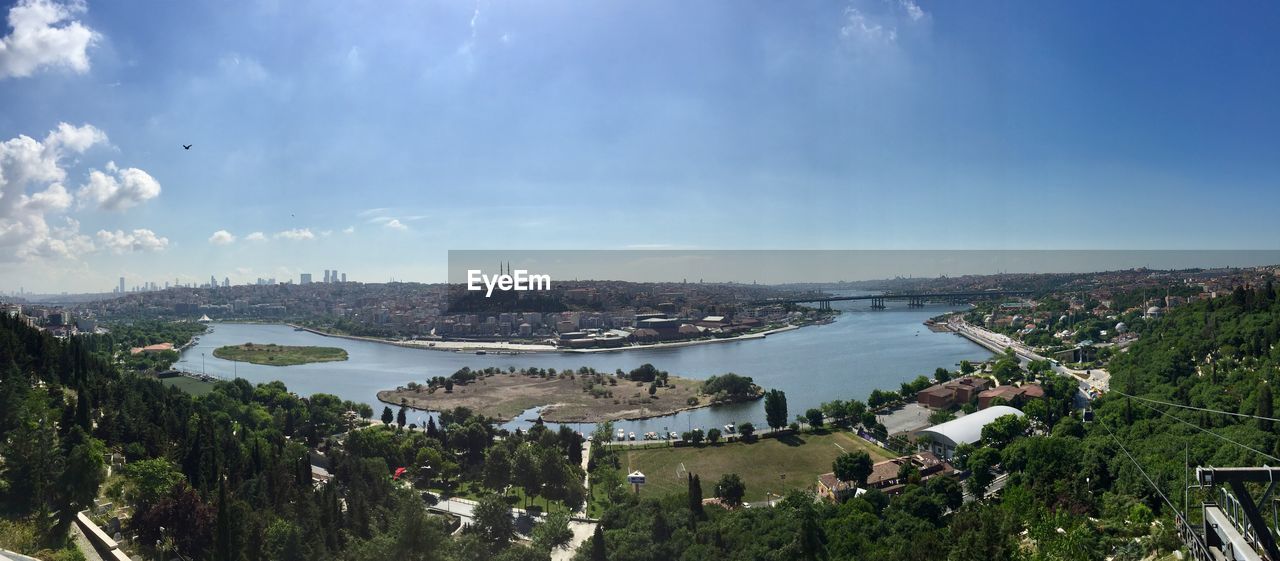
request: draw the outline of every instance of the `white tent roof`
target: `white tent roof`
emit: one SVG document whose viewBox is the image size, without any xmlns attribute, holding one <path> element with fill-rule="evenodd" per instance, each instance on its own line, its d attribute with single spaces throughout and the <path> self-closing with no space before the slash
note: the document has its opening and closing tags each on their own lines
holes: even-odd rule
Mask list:
<svg viewBox="0 0 1280 561">
<path fill-rule="evenodd" d="M 1007 415 L 1025 416 L 1023 412 L 1015 408 L 1002 405 L 996 405 L 935 426 L 918 431 L 917 436 L 927 435 L 937 442 L 946 443 L 954 446 L 964 443 L 973 443 L 978 441 L 981 437 L 982 428 L 997 418 Z"/>
</svg>

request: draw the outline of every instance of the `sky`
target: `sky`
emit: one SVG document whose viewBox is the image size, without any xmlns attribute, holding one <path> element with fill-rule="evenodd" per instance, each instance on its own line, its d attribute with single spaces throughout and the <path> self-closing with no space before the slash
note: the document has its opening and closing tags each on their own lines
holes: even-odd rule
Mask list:
<svg viewBox="0 0 1280 561">
<path fill-rule="evenodd" d="M 123 275 L 128 285 L 229 278 L 236 283 L 338 269 L 354 281 L 444 281 L 450 249 L 1276 249 L 1280 198 L 1280 4 L 1272 2 L 935 2 L 927 0 L 857 0 L 802 2 L 559 1 L 137 2 L 24 0 L 0 8 L 0 291 L 109 291 Z"/>
</svg>

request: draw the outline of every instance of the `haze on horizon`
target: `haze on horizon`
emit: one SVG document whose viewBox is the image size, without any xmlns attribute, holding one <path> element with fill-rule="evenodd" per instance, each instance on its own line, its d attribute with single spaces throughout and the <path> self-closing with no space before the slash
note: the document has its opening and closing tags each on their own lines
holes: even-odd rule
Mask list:
<svg viewBox="0 0 1280 561">
<path fill-rule="evenodd" d="M 302 12 L 279 2 L 150 4 L 24 0 L 0 7 L 0 248 L 0 290 L 106 292 L 123 276 L 137 282 L 285 279 L 336 268 L 361 281 L 444 281 L 449 249 L 1273 249 L 1280 230 L 1276 220 L 1280 73 L 1280 5 L 1071 2 L 1054 5 L 1001 2 L 948 3 L 919 0 L 860 0 L 791 4 L 645 2 L 641 3 L 351 2 Z"/>
</svg>

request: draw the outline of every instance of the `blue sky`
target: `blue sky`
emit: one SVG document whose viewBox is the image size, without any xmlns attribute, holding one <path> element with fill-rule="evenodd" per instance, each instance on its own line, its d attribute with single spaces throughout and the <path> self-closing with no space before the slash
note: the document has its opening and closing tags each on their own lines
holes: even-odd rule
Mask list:
<svg viewBox="0 0 1280 561">
<path fill-rule="evenodd" d="M 830 1 L 826 2 L 331 2 L 38 2 L 4 5 L 8 23 L 0 55 L 0 188 L 0 290 L 108 290 L 124 274 L 130 282 L 231 277 L 234 283 L 338 268 L 358 280 L 443 280 L 448 249 L 764 248 L 847 249 L 1273 248 L 1280 233 L 1280 103 L 1280 3 Z"/>
</svg>

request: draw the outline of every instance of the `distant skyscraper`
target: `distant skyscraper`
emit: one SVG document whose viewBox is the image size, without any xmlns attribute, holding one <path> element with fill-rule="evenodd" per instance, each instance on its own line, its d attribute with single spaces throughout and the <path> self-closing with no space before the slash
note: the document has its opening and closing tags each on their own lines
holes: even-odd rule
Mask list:
<svg viewBox="0 0 1280 561">
<path fill-rule="evenodd" d="M 222 286 L 225 287 L 230 287 L 230 284 L 229 277 L 224 277 L 224 280 Z"/>
<path fill-rule="evenodd" d="M 333 283 L 337 283 L 338 281 L 338 272 L 335 268 L 331 272 L 331 276 L 328 282 Z"/>
<path fill-rule="evenodd" d="M 300 284 L 310 284 L 312 281 L 312 275 L 309 273 L 302 273 L 300 276 Z"/>
<path fill-rule="evenodd" d="M 324 270 L 323 282 L 325 283 L 329 283 L 330 281 L 330 270 L 326 269 L 327 270 Z"/>
<path fill-rule="evenodd" d="M 347 276 L 345 272 L 341 274 L 341 281 L 342 283 L 346 283 L 347 281 Z"/>
<path fill-rule="evenodd" d="M 122 275 L 119 280 L 119 291 L 122 295 L 125 291 L 125 279 Z"/>
</svg>

